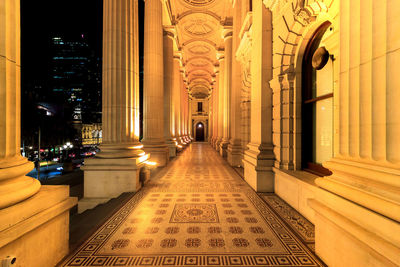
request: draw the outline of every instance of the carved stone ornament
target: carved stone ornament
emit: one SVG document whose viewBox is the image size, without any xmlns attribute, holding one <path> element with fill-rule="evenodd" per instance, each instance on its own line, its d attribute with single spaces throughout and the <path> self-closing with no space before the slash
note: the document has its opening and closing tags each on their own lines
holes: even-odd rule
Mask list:
<svg viewBox="0 0 400 267">
<path fill-rule="evenodd" d="M 305 26 L 309 24 L 313 19 L 313 17 L 311 13 L 307 8 L 305 5 L 305 0 L 295 0 L 292 4 L 292 9 L 296 20 L 298 21 Z"/>
</svg>

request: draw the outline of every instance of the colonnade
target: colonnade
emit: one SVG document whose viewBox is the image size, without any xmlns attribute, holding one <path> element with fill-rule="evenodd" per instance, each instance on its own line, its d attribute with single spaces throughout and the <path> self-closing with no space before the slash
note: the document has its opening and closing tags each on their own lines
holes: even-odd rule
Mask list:
<svg viewBox="0 0 400 267">
<path fill-rule="evenodd" d="M 218 51 L 218 70 L 216 76 L 217 85 L 212 92 L 212 105 L 213 111 L 210 118 L 212 127 L 210 141 L 212 146 L 219 152 L 221 156 L 226 157 L 229 164 L 235 167 L 243 167 L 246 181 L 257 191 L 274 192 L 273 175 L 272 169 L 274 162 L 272 139 L 272 93 L 268 83 L 272 76 L 272 16 L 270 11 L 266 9 L 262 1 L 254 1 L 252 16 L 252 37 L 251 41 L 243 45 L 239 37 L 248 26 L 245 21 L 246 14 L 249 10 L 250 5 L 248 1 L 235 4 L 233 14 L 233 24 L 225 26 L 223 31 L 224 51 Z M 240 58 L 241 49 L 250 49 L 242 46 L 251 46 L 248 60 L 251 62 L 251 114 L 250 122 L 251 126 L 250 142 L 242 146 L 241 126 L 241 91 L 243 90 L 242 71 L 245 67 Z"/>
<path fill-rule="evenodd" d="M 211 92 L 209 126 L 211 145 L 233 166 L 244 167 L 244 178 L 256 191 L 277 193 L 316 225 L 316 252 L 330 266 L 350 265 L 355 266 L 391 266 L 400 265 L 400 235 L 399 172 L 400 152 L 398 139 L 400 123 L 399 92 L 400 80 L 396 74 L 396 67 L 400 57 L 399 24 L 397 17 L 400 7 L 396 1 L 364 1 L 332 0 L 329 5 L 324 1 L 305 7 L 303 1 L 245 1 L 234 1 L 233 23 L 223 22 L 223 47 L 218 47 L 216 63 Z M 176 25 L 163 26 L 163 3 L 159 0 L 146 0 L 144 52 L 144 135 L 141 142 L 139 134 L 139 69 L 138 0 L 104 0 L 103 52 L 103 143 L 96 157 L 85 161 L 84 174 L 84 197 L 77 208 L 81 212 L 128 191 L 136 192 L 145 183 L 149 168 L 167 165 L 170 158 L 191 141 L 191 99 L 182 50 L 177 44 Z M 68 232 L 69 210 L 78 200 L 69 197 L 68 188 L 61 186 L 41 186 L 39 182 L 25 175 L 34 167 L 20 153 L 20 49 L 19 0 L 0 0 L 1 23 L 0 30 L 4 37 L 0 41 L 0 256 L 16 253 L 22 266 L 36 266 L 55 265 L 68 251 Z M 301 148 L 301 62 L 305 47 L 318 27 L 327 21 L 332 22 L 330 44 L 336 63 L 334 93 L 334 151 L 332 159 L 322 164 L 334 174 L 319 178 L 301 169 Z M 249 98 L 250 117 L 241 116 L 243 100 Z M 243 125 L 250 125 L 250 134 L 243 130 Z M 47 254 L 43 255 L 40 250 L 45 246 Z M 30 248 L 22 251 L 14 248 Z"/>
<path fill-rule="evenodd" d="M 146 0 L 145 5 L 144 39 L 143 126 L 143 139 L 139 142 L 139 72 L 137 0 L 126 0 L 122 1 L 104 0 L 103 49 L 103 142 L 100 147 L 100 151 L 95 158 L 85 160 L 84 173 L 84 198 L 79 201 L 79 212 L 86 210 L 117 196 L 124 192 L 135 192 L 140 188 L 147 176 L 149 168 L 166 166 L 172 157 L 191 141 L 189 130 L 189 97 L 182 67 L 182 59 L 176 46 L 174 29 L 170 27 L 164 27 L 162 20 L 162 3 L 158 0 Z"/>
</svg>

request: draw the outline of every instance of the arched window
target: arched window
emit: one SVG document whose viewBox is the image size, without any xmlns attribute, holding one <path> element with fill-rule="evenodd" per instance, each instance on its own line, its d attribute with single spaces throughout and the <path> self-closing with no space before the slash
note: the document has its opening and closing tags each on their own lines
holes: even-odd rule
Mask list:
<svg viewBox="0 0 400 267">
<path fill-rule="evenodd" d="M 302 68 L 302 165 L 303 169 L 314 173 L 321 176 L 331 175 L 330 171 L 322 166 L 322 163 L 330 159 L 333 155 L 333 58 L 325 48 L 324 41 L 330 34 L 332 30 L 328 21 L 318 29 L 310 40 L 304 53 Z"/>
</svg>

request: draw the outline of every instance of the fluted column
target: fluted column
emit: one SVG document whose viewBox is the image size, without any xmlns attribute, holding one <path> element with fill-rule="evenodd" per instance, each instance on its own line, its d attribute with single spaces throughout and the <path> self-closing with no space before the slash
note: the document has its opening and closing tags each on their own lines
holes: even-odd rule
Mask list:
<svg viewBox="0 0 400 267">
<path fill-rule="evenodd" d="M 228 163 L 232 166 L 238 166 L 242 165 L 242 161 L 241 128 L 241 118 L 242 114 L 241 105 L 241 100 L 242 82 L 241 77 L 242 71 L 240 62 L 236 58 L 236 52 L 239 46 L 239 34 L 241 29 L 242 23 L 241 16 L 242 12 L 241 5 L 235 3 L 234 8 L 233 26 L 232 55 L 232 77 L 230 99 L 230 139 L 228 147 L 227 158 Z"/>
<path fill-rule="evenodd" d="M 335 84 L 334 99 L 335 115 L 334 158 L 322 164 L 334 174 L 316 180 L 316 184 L 322 189 L 310 203 L 316 212 L 316 251 L 329 266 L 339 266 L 337 258 L 327 252 L 334 251 L 344 256 L 345 261 L 340 261 L 342 265 L 363 266 L 400 266 L 400 235 L 394 236 L 393 233 L 400 233 L 400 141 L 400 78 L 398 71 L 400 57 L 399 20 L 400 4 L 396 1 L 355 1 L 340 1 L 340 48 L 338 65 L 339 69 L 339 89 Z M 351 235 L 340 240 L 340 246 L 336 241 L 336 236 Z"/>
<path fill-rule="evenodd" d="M 102 107 L 103 141 L 99 152 L 94 159 L 85 159 L 84 176 L 84 197 L 79 203 L 79 212 L 107 201 L 111 198 L 119 196 L 122 192 L 134 192 L 140 188 L 139 173 L 148 156 L 142 149 L 142 145 L 139 141 L 139 84 L 138 23 L 137 19 L 138 11 L 138 0 L 105 0 L 103 12 L 103 58 Z"/>
<path fill-rule="evenodd" d="M 21 112 L 20 95 L 20 88 L 21 84 L 20 75 L 21 70 L 20 51 L 20 7 L 19 0 L 12 0 L 6 1 L 2 0 L 0 3 L 0 32 L 1 36 L 0 41 L 0 209 L 2 209 L 26 199 L 38 192 L 40 188 L 40 183 L 38 180 L 25 176 L 29 172 L 33 169 L 33 164 L 20 155 L 20 126 L 21 122 L 20 117 Z"/>
<path fill-rule="evenodd" d="M 219 111 L 218 107 L 219 95 L 219 70 L 217 70 L 215 76 L 215 80 L 214 85 L 213 92 L 212 92 L 214 100 L 213 101 L 213 130 L 212 145 L 215 149 L 216 147 L 216 143 L 218 139 L 218 117 Z"/>
<path fill-rule="evenodd" d="M 181 74 L 180 71 L 180 60 L 179 56 L 175 55 L 174 54 L 173 61 L 173 78 L 172 97 L 173 101 L 172 102 L 174 115 L 173 113 L 173 136 L 175 143 L 176 147 L 180 142 L 179 136 L 180 138 L 179 125 L 179 119 L 180 103 L 179 99 L 180 99 Z"/>
<path fill-rule="evenodd" d="M 178 139 L 178 143 L 180 146 L 184 145 L 183 135 L 182 124 L 183 124 L 182 115 L 183 111 L 182 106 L 183 105 L 182 98 L 182 93 L 184 89 L 184 78 L 183 80 L 184 73 L 182 69 L 179 69 L 180 74 L 179 77 L 179 86 L 177 90 L 178 90 L 177 105 L 178 103 L 177 110 L 177 119 Z"/>
<path fill-rule="evenodd" d="M 0 0 L 0 233 L 0 261 L 2 266 L 54 266 L 68 254 L 69 224 L 69 210 L 77 204 L 77 198 L 69 197 L 69 186 L 61 185 L 55 186 L 41 185 L 38 180 L 26 176 L 33 168 L 33 163 L 21 156 L 20 144 L 21 128 L 21 96 L 20 91 L 21 87 L 20 32 L 20 0 Z M 6 259 L 16 258 L 16 262 L 12 264 Z M 41 244 L 51 244 L 44 249 Z"/>
<path fill-rule="evenodd" d="M 211 145 L 212 144 L 213 132 L 214 123 L 214 119 L 213 117 L 214 113 L 213 108 L 214 96 L 213 91 L 214 91 L 213 89 L 209 98 L 209 112 L 208 110 L 209 118 L 208 136 L 208 141 Z"/>
<path fill-rule="evenodd" d="M 150 160 L 156 162 L 158 166 L 165 166 L 169 158 L 169 150 L 165 142 L 164 133 L 164 82 L 163 41 L 162 10 L 162 4 L 160 0 L 146 0 L 145 3 L 144 41 L 144 85 L 143 94 L 144 104 L 143 115 L 144 123 L 143 121 L 144 130 L 142 143 L 143 143 L 145 151 L 150 153 Z"/>
<path fill-rule="evenodd" d="M 224 86 L 225 72 L 225 57 L 223 54 L 218 57 L 219 63 L 219 79 L 218 84 L 219 82 L 218 89 L 219 87 L 218 94 L 218 135 L 216 143 L 216 149 L 219 153 L 220 149 L 220 145 L 222 141 L 223 137 L 223 133 L 224 127 L 223 129 L 224 113 L 224 100 L 225 94 L 224 96 L 225 89 L 224 91 L 225 84 Z"/>
<path fill-rule="evenodd" d="M 187 91 L 186 87 L 186 83 L 184 80 L 182 84 L 181 95 L 180 93 L 181 98 L 180 103 L 181 101 L 180 111 L 181 119 L 180 117 L 181 125 L 181 135 L 182 143 L 186 146 L 188 142 L 187 137 L 187 100 L 186 95 Z"/>
<path fill-rule="evenodd" d="M 193 128 L 192 123 L 192 99 L 188 97 L 188 114 L 189 112 L 188 119 L 188 134 L 190 141 L 192 141 L 193 135 L 193 131 L 192 133 Z"/>
<path fill-rule="evenodd" d="M 245 152 L 243 161 L 245 174 L 245 179 L 256 191 L 263 192 L 274 192 L 274 176 L 272 170 L 273 162 L 274 158 L 272 140 L 272 90 L 268 83 L 272 77 L 272 13 L 263 5 L 262 1 L 253 1 L 252 47 L 251 64 L 251 130 L 251 136 L 248 148 Z"/>
<path fill-rule="evenodd" d="M 174 70 L 173 48 L 174 34 L 168 31 L 164 31 L 164 137 L 169 150 L 169 157 L 176 157 L 176 149 L 175 142 L 173 139 L 173 127 L 174 127 L 172 118 L 174 114 L 173 109 L 173 98 L 172 100 L 173 95 L 174 75 L 175 75 Z"/>
<path fill-rule="evenodd" d="M 222 139 L 220 145 L 220 149 L 219 151 L 221 156 L 227 157 L 227 148 L 229 143 L 230 137 L 230 104 L 232 73 L 232 32 L 231 28 L 229 29 L 225 29 L 224 39 L 225 53 L 224 73 L 223 92 L 223 128 Z"/>
</svg>

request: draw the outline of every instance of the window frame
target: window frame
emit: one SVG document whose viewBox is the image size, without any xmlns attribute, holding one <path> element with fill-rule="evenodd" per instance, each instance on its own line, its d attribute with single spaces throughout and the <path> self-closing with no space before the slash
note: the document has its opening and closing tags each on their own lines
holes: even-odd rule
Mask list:
<svg viewBox="0 0 400 267">
<path fill-rule="evenodd" d="M 318 163 L 314 162 L 315 152 L 316 148 L 314 142 L 316 127 L 316 113 L 315 108 L 317 102 L 330 98 L 333 98 L 333 92 L 320 96 L 313 96 L 316 77 L 316 71 L 312 66 L 312 58 L 315 51 L 320 45 L 323 36 L 332 24 L 329 22 L 325 22 L 318 28 L 310 39 L 305 50 L 302 62 L 302 100 L 301 104 L 302 114 L 302 149 L 301 153 L 302 159 L 301 166 L 304 171 L 307 171 L 319 176 L 328 176 L 332 174 L 332 172 Z"/>
</svg>

